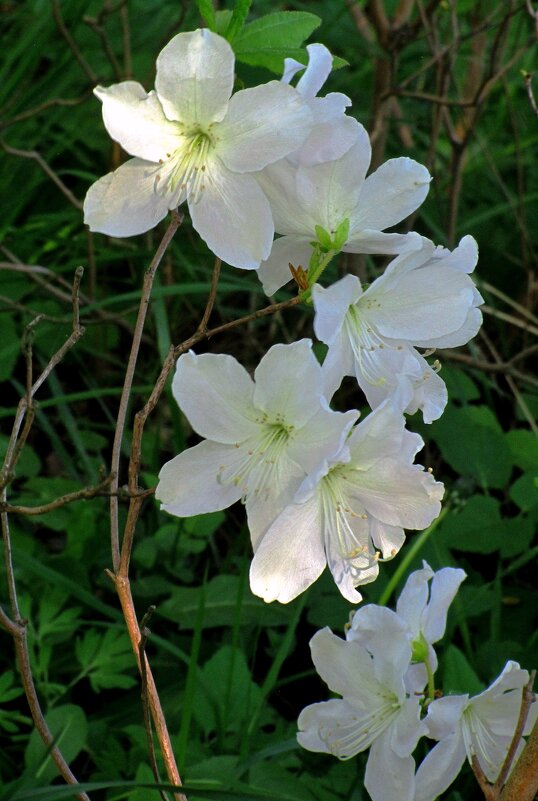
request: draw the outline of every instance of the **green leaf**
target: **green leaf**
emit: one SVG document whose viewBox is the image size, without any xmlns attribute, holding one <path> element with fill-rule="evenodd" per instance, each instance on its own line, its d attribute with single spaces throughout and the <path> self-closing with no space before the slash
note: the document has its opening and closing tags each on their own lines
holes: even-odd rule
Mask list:
<svg viewBox="0 0 538 801">
<path fill-rule="evenodd" d="M 79 706 L 69 704 L 51 709 L 46 716 L 46 720 L 54 738 L 55 744 L 59 747 L 68 763 L 72 762 L 85 746 L 87 737 L 87 724 L 84 712 Z M 58 775 L 57 769 L 48 752 L 38 732 L 34 729 L 31 733 L 25 753 L 25 759 L 26 773 L 37 776 L 43 781 L 49 782 Z"/>
<path fill-rule="evenodd" d="M 445 460 L 455 471 L 464 476 L 472 476 L 482 487 L 503 488 L 508 482 L 512 469 L 512 459 L 510 449 L 503 433 L 488 407 L 475 407 L 467 406 L 463 408 L 449 406 L 441 418 L 431 425 L 431 435 L 438 444 Z"/>
<path fill-rule="evenodd" d="M 233 625 L 239 606 L 241 615 L 240 624 L 245 625 L 253 624 L 276 625 L 284 623 L 289 619 L 290 611 L 284 606 L 275 604 L 270 606 L 252 595 L 248 587 L 241 591 L 240 578 L 232 575 L 218 575 L 208 582 L 205 588 L 199 587 L 194 588 L 176 587 L 169 599 L 159 605 L 159 611 L 163 616 L 175 621 L 184 630 L 194 629 L 201 591 L 205 593 L 203 628 L 229 626 Z"/>
<path fill-rule="evenodd" d="M 224 37 L 230 42 L 232 42 L 243 27 L 251 6 L 253 0 L 237 0 L 227 29 Z"/>
<path fill-rule="evenodd" d="M 240 649 L 225 644 L 205 664 L 199 672 L 194 694 L 193 715 L 206 734 L 217 732 L 224 734 L 229 731 L 240 732 L 254 706 L 258 706 L 262 699 L 260 687 L 252 681 L 250 672 L 244 654 Z"/>
<path fill-rule="evenodd" d="M 283 72 L 284 61 L 285 57 L 292 57 L 306 64 L 306 55 L 301 48 L 302 44 L 321 23 L 321 19 L 316 15 L 309 12 L 295 11 L 283 11 L 267 15 L 244 26 L 240 33 L 235 39 L 233 45 L 237 60 L 253 66 L 264 67 L 279 75 Z"/>
<path fill-rule="evenodd" d="M 83 638 L 77 638 L 75 645 L 75 654 L 83 672 L 89 679 L 94 692 L 114 688 L 128 689 L 136 685 L 137 681 L 132 674 L 134 666 L 134 659 L 127 635 L 114 626 L 103 633 L 91 628 L 85 633 Z"/>
<path fill-rule="evenodd" d="M 481 495 L 475 495 L 468 500 L 462 510 L 457 513 L 453 511 L 446 516 L 437 535 L 447 547 L 458 550 L 481 553 L 490 553 L 501 548 L 506 535 L 504 524 L 500 516 L 498 500 Z"/>
<path fill-rule="evenodd" d="M 455 645 L 451 644 L 446 649 L 443 660 L 443 685 L 442 690 L 444 695 L 451 694 L 463 694 L 467 693 L 471 696 L 479 693 L 484 689 L 484 685 L 480 680 L 462 652 Z"/>
<path fill-rule="evenodd" d="M 531 473 L 526 473 L 516 480 L 510 489 L 510 497 L 519 507 L 522 511 L 530 511 L 538 506 L 538 476 L 533 472 Z"/>
<path fill-rule="evenodd" d="M 216 31 L 216 24 L 215 11 L 213 5 L 212 0 L 195 0 L 197 6 L 200 14 L 207 26 L 211 31 Z"/>
<path fill-rule="evenodd" d="M 523 429 L 515 429 L 506 433 L 506 440 L 510 448 L 514 464 L 524 470 L 534 470 L 538 464 L 538 439 L 533 432 Z"/>
</svg>

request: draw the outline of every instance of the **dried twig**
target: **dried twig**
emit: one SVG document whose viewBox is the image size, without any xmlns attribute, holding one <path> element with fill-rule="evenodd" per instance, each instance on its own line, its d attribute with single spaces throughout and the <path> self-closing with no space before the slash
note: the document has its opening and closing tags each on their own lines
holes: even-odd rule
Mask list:
<svg viewBox="0 0 538 801">
<path fill-rule="evenodd" d="M 69 201 L 73 205 L 79 210 L 83 210 L 83 205 L 74 195 L 63 182 L 56 172 L 52 169 L 38 152 L 34 150 L 30 151 L 23 150 L 10 146 L 1 139 L 0 144 L 5 151 L 9 154 L 24 158 L 35 160 L 43 171 L 55 184 Z"/>
<path fill-rule="evenodd" d="M 177 212 L 173 212 L 171 221 L 151 262 L 145 274 L 142 295 L 137 319 L 120 402 L 111 459 L 111 472 L 115 477 L 112 482 L 111 488 L 113 492 L 118 489 L 119 481 L 118 477 L 121 449 L 129 399 L 146 315 L 152 286 L 155 274 L 168 246 L 181 223 L 182 218 Z M 120 563 L 120 551 L 118 517 L 118 505 L 117 498 L 113 496 L 111 500 L 111 537 L 112 559 L 114 571 L 118 571 Z"/>
<path fill-rule="evenodd" d="M 11 612 L 11 621 L 1 609 L 0 623 L 13 637 L 18 663 L 19 672 L 34 724 L 58 769 L 60 774 L 68 784 L 77 785 L 77 780 L 57 745 L 43 714 L 33 679 L 27 640 L 27 622 L 21 618 L 18 602 L 16 582 L 13 566 L 9 520 L 7 512 L 3 510 L 0 514 L 3 542 L 3 551 Z M 27 329 L 25 336 L 25 350 L 27 361 L 27 381 L 26 394 L 19 403 L 3 464 L 0 479 L 0 503 L 5 507 L 7 500 L 7 487 L 28 434 L 33 420 L 33 397 L 56 366 L 84 333 L 79 321 L 79 289 L 83 272 L 82 268 L 77 268 L 72 291 L 72 319 L 73 329 L 69 338 L 52 357 L 34 382 L 31 360 L 31 337 L 33 329 L 39 320 L 33 321 Z M 85 792 L 77 792 L 75 797 L 81 801 L 90 801 Z"/>
<path fill-rule="evenodd" d="M 77 61 L 93 85 L 98 82 L 98 77 L 86 60 L 76 44 L 65 24 L 62 14 L 59 0 L 52 0 L 52 8 L 54 19 L 59 30 L 75 57 Z"/>
</svg>

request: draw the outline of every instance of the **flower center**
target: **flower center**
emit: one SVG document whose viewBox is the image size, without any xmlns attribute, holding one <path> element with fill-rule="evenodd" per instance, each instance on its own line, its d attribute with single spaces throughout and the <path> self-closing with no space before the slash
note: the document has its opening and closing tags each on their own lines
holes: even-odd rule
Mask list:
<svg viewBox="0 0 538 801">
<path fill-rule="evenodd" d="M 345 562 L 345 570 L 350 573 L 354 582 L 364 577 L 364 572 L 372 569 L 378 561 L 379 554 L 371 548 L 368 521 L 368 516 L 363 509 L 359 510 L 352 509 L 349 504 L 349 499 L 345 497 L 342 484 L 347 480 L 345 465 L 335 465 L 321 481 L 321 501 L 326 541 L 330 541 L 337 544 L 338 552 Z M 331 552 L 332 548 L 326 547 L 327 553 Z"/>
<path fill-rule="evenodd" d="M 197 203 L 204 189 L 207 178 L 207 170 L 210 159 L 210 154 L 214 146 L 215 142 L 210 130 L 204 131 L 197 128 L 184 134 L 184 142 L 173 153 L 169 154 L 167 180 L 167 191 L 173 192 L 179 188 L 181 192 L 186 191 L 188 202 Z"/>
<path fill-rule="evenodd" d="M 294 431 L 294 425 L 287 425 L 283 422 L 268 422 L 265 418 L 261 421 L 260 432 L 255 441 L 251 440 L 236 446 L 242 450 L 243 457 L 239 464 L 232 468 L 222 465 L 217 478 L 219 482 L 228 484 L 233 483 L 242 488 L 242 499 L 244 503 L 249 496 L 256 496 L 265 501 L 271 496 L 278 483 L 278 475 L 281 458 Z"/>
<path fill-rule="evenodd" d="M 386 383 L 386 378 L 379 374 L 379 368 L 375 359 L 375 351 L 391 346 L 379 335 L 375 329 L 359 312 L 357 305 L 351 305 L 344 319 L 344 327 L 357 363 L 361 372 L 368 383 L 373 386 L 381 386 Z M 369 309 L 370 304 L 366 303 Z"/>
<path fill-rule="evenodd" d="M 369 709 L 357 708 L 356 714 L 335 722 L 332 726 L 322 724 L 319 728 L 319 736 L 327 745 L 330 752 L 342 759 L 347 759 L 368 748 L 379 735 L 390 726 L 399 713 L 401 705 L 395 694 L 380 685 L 371 700 L 372 704 Z"/>
</svg>

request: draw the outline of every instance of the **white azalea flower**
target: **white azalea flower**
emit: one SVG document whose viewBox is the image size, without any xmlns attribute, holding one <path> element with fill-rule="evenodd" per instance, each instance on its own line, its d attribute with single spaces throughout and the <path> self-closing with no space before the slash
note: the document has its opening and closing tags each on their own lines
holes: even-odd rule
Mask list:
<svg viewBox="0 0 538 801">
<path fill-rule="evenodd" d="M 518 663 L 509 660 L 500 675 L 487 690 L 471 698 L 467 695 L 447 696 L 434 701 L 429 706 L 426 721 L 429 736 L 439 741 L 420 765 L 416 775 L 416 801 L 431 801 L 446 789 L 457 776 L 466 758 L 470 761 L 476 757 L 488 781 L 495 783 L 514 735 L 521 707 L 522 690 L 529 680 L 528 672 L 520 667 Z M 532 704 L 524 733 L 529 733 L 538 715 L 538 704 Z"/>
<path fill-rule="evenodd" d="M 307 104 L 312 114 L 314 123 L 311 133 L 298 150 L 286 157 L 297 164 L 310 165 L 333 160 L 342 156 L 356 141 L 358 128 L 362 126 L 353 118 L 345 115 L 346 108 L 351 105 L 351 101 L 347 96 L 340 93 L 331 93 L 320 99 L 317 95 L 327 79 L 332 69 L 333 58 L 329 50 L 323 44 L 316 43 L 306 46 L 309 62 L 306 67 L 295 59 L 285 58 L 282 82 L 289 84 L 298 72 L 304 70 L 303 74 L 297 83 L 296 88 Z"/>
<path fill-rule="evenodd" d="M 205 28 L 191 32 L 177 34 L 158 56 L 155 90 L 147 93 L 139 83 L 129 81 L 94 90 L 103 103 L 104 122 L 109 134 L 134 158 L 91 186 L 84 203 L 85 219 L 91 230 L 121 237 L 142 233 L 154 227 L 168 212 L 187 200 L 193 225 L 214 253 L 232 265 L 247 269 L 255 268 L 269 255 L 274 231 L 269 203 L 252 174 L 295 151 L 311 132 L 312 114 L 298 91 L 278 81 L 237 92 L 231 97 L 234 78 L 234 53 L 226 40 Z"/>
<path fill-rule="evenodd" d="M 342 250 L 354 253 L 394 254 L 422 246 L 417 234 L 384 233 L 385 229 L 394 226 L 418 208 L 427 195 L 431 176 L 425 167 L 408 158 L 398 158 L 387 161 L 369 176 L 365 178 L 371 157 L 371 149 L 368 133 L 359 123 L 355 128 L 356 142 L 341 158 L 312 166 L 299 165 L 292 168 L 289 162 L 280 162 L 268 167 L 257 177 L 270 201 L 276 230 L 282 237 L 275 241 L 270 256 L 261 265 L 258 273 L 265 292 L 270 295 L 290 280 L 289 263 L 307 268 L 312 252 L 312 241 L 317 239 L 316 226 L 320 226 L 330 234 L 334 234 L 345 220 L 349 219 L 349 233 Z"/>
<path fill-rule="evenodd" d="M 329 410 L 323 395 L 323 381 L 321 368 L 311 350 L 311 340 L 304 339 L 290 345 L 274 345 L 261 360 L 252 380 L 246 371 L 233 357 L 226 355 L 186 353 L 179 358 L 172 388 L 179 406 L 197 433 L 206 439 L 194 447 L 184 451 L 162 467 L 156 492 L 164 510 L 181 517 L 185 517 L 223 509 L 240 499 L 246 504 L 249 525 L 254 548 L 270 523 L 291 500 L 305 476 L 338 451 L 359 412 L 340 413 Z"/>
<path fill-rule="evenodd" d="M 299 744 L 308 750 L 332 754 L 341 759 L 347 759 L 370 747 L 365 776 L 365 786 L 373 801 L 413 801 L 414 777 L 414 761 L 411 755 L 419 739 L 425 732 L 425 725 L 420 719 L 420 702 L 417 696 L 406 692 L 403 677 L 411 660 L 411 650 L 404 624 L 392 611 L 381 607 L 375 607 L 376 622 L 383 635 L 366 647 L 358 642 L 345 641 L 336 636 L 327 628 L 316 633 L 310 643 L 312 658 L 318 673 L 331 689 L 344 697 L 310 705 L 302 711 L 298 720 L 299 731 L 297 737 Z"/>
<path fill-rule="evenodd" d="M 327 563 L 343 596 L 353 603 L 358 603 L 362 597 L 354 588 L 377 578 L 379 557 L 389 559 L 397 553 L 405 539 L 403 528 L 424 529 L 439 514 L 443 486 L 419 466 L 413 464 L 414 455 L 423 445 L 422 438 L 405 430 L 404 416 L 387 403 L 371 414 L 355 428 L 342 450 L 305 479 L 295 498 L 274 521 L 256 548 L 250 571 L 251 590 L 268 602 L 275 600 L 285 603 L 293 599 L 317 579 Z"/>
<path fill-rule="evenodd" d="M 423 568 L 415 571 L 410 574 L 399 596 L 396 607 L 396 613 L 405 625 L 413 653 L 413 659 L 406 675 L 406 686 L 409 691 L 420 692 L 427 683 L 428 674 L 424 663 L 427 659 L 431 674 L 435 673 L 438 663 L 433 644 L 437 642 L 444 636 L 448 609 L 466 575 L 462 569 L 446 567 L 434 572 L 427 563 L 423 561 Z M 347 639 L 367 644 L 375 631 L 371 624 L 370 612 L 371 604 L 355 612 L 351 625 L 346 634 Z"/>
<path fill-rule="evenodd" d="M 422 408 L 425 423 L 437 419 L 447 403 L 446 385 L 415 348 L 455 347 L 466 343 L 476 334 L 481 324 L 482 316 L 478 306 L 484 301 L 468 275 L 474 269 L 478 256 L 477 242 L 470 236 L 465 236 L 453 253 L 422 238 L 422 250 L 399 255 L 364 292 L 357 276 L 348 275 L 326 289 L 317 285 L 312 289 L 316 312 L 314 327 L 317 337 L 330 347 L 323 366 L 326 377 L 328 398 L 337 389 L 344 375 L 354 375 L 373 409 L 391 395 L 397 397 L 402 409 L 410 414 Z"/>
</svg>

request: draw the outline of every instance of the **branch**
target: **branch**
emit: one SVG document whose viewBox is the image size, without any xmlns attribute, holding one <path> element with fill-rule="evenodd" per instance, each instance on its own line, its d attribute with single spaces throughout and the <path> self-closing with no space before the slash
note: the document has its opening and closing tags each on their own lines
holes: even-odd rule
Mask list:
<svg viewBox="0 0 538 801">
<path fill-rule="evenodd" d="M 20 157 L 35 160 L 48 177 L 52 180 L 68 200 L 73 205 L 81 212 L 84 206 L 73 194 L 63 182 L 58 175 L 47 163 L 39 153 L 34 150 L 30 151 L 22 150 L 10 146 L 1 139 L 0 144 L 7 153 Z"/>
<path fill-rule="evenodd" d="M 520 711 L 515 731 L 511 743 L 497 779 L 494 786 L 499 792 L 503 787 L 509 774 L 524 732 L 526 723 L 531 705 L 536 699 L 533 691 L 533 687 L 536 671 L 532 671 L 527 684 L 523 687 Z M 518 795 L 519 801 L 524 797 Z M 538 779 L 536 788 L 538 790 Z M 535 792 L 531 795 L 534 797 Z"/>
<path fill-rule="evenodd" d="M 141 340 L 153 282 L 156 271 L 171 241 L 182 221 L 182 216 L 174 211 L 169 225 L 153 258 L 145 274 L 139 309 L 121 397 L 119 407 L 111 458 L 111 472 L 114 476 L 111 486 L 113 494 L 118 489 L 119 483 L 118 477 L 122 443 L 129 399 Z M 120 554 L 118 512 L 118 501 L 114 494 L 111 498 L 110 510 L 111 514 L 111 544 L 113 569 L 117 573 L 120 563 Z"/>
</svg>

